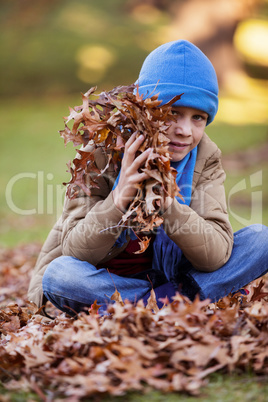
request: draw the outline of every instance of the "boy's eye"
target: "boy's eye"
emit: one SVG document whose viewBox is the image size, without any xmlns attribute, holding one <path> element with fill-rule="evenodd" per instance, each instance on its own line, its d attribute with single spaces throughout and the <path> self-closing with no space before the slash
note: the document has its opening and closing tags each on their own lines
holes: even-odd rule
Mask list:
<svg viewBox="0 0 268 402">
<path fill-rule="evenodd" d="M 179 115 L 179 111 L 175 110 L 171 110 L 172 115 L 176 115 L 174 116 Z"/>
<path fill-rule="evenodd" d="M 206 117 L 202 115 L 197 114 L 193 116 L 193 119 L 199 121 L 206 120 Z"/>
</svg>

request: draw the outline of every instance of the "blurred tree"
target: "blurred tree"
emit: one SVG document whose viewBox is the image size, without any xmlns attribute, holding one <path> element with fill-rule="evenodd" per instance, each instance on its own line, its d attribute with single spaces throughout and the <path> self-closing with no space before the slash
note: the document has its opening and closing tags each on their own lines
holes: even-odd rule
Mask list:
<svg viewBox="0 0 268 402">
<path fill-rule="evenodd" d="M 6 26 L 10 26 L 14 27 L 19 26 L 28 29 L 32 27 L 38 27 L 46 21 L 47 17 L 51 12 L 57 8 L 60 3 L 63 3 L 64 0 L 40 0 L 36 1 L 28 0 L 23 0 L 19 1 L 15 0 L 9 0 L 8 2 L 5 0 L 0 0 L 1 16 L 1 24 L 2 28 Z"/>
<path fill-rule="evenodd" d="M 128 0 L 128 11 L 133 12 L 142 5 L 146 4 L 168 12 L 170 19 L 170 23 L 161 30 L 162 42 L 182 38 L 189 40 L 196 44 L 211 60 L 217 72 L 220 84 L 223 85 L 226 73 L 230 70 L 243 68 L 240 58 L 234 46 L 233 40 L 234 34 L 239 23 L 244 20 L 254 16 L 258 16 L 262 17 L 267 6 L 267 0 L 181 0 L 177 1 L 173 0 Z"/>
<path fill-rule="evenodd" d="M 153 48 L 167 41 L 182 38 L 192 41 L 204 51 L 212 61 L 218 74 L 220 85 L 224 84 L 226 74 L 233 69 L 241 69 L 243 66 L 233 44 L 233 36 L 239 22 L 248 17 L 258 15 L 268 3 L 262 0 L 97 0 L 18 0 L 0 0 L 0 18 L 2 38 L 0 45 L 1 58 L 0 65 L 1 83 L 0 96 L 63 94 L 73 92 L 84 92 L 93 84 L 106 89 L 119 84 L 129 84 L 135 81 L 144 58 Z"/>
<path fill-rule="evenodd" d="M 130 16 L 124 8 L 125 0 L 113 0 L 113 2 L 88 0 L 78 0 L 74 2 L 70 0 L 38 0 L 12 0 L 8 2 L 0 0 L 0 18 L 2 37 L 0 44 L 1 57 L 0 62 L 0 72 L 2 80 L 0 95 L 4 96 L 21 95 L 39 95 L 86 91 L 90 85 L 98 85 L 108 87 L 122 83 L 122 76 L 127 84 L 136 80 L 136 74 L 147 51 L 141 48 L 137 40 L 143 32 L 150 31 L 154 28 L 144 26 Z M 96 70 L 84 69 L 88 62 L 81 64 L 81 49 L 89 48 L 98 47 L 102 49 L 102 53 L 111 54 L 111 62 L 106 65 L 105 73 L 97 77 Z M 91 53 L 87 51 L 90 57 Z"/>
</svg>

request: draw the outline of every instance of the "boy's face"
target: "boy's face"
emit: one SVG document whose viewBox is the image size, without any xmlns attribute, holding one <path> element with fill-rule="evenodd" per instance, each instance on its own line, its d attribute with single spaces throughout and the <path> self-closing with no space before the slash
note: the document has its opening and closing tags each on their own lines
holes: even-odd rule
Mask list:
<svg viewBox="0 0 268 402">
<path fill-rule="evenodd" d="M 195 147 L 196 147 L 201 140 L 206 126 L 208 115 L 207 113 L 194 108 L 186 107 L 173 107 L 172 110 L 173 114 L 176 118 L 176 121 L 170 121 L 170 125 L 167 131 L 167 136 L 170 141 L 168 145 L 172 161 L 177 162 L 181 160 Z"/>
</svg>

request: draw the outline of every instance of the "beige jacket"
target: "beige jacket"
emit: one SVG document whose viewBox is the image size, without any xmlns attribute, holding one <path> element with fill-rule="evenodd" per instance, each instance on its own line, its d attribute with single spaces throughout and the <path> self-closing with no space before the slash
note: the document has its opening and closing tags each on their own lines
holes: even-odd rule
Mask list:
<svg viewBox="0 0 268 402">
<path fill-rule="evenodd" d="M 220 158 L 221 152 L 205 133 L 198 147 L 197 159 L 194 172 L 191 202 L 190 206 L 179 204 L 175 199 L 163 215 L 164 220 L 163 227 L 167 234 L 181 249 L 186 257 L 196 269 L 204 271 L 213 271 L 222 266 L 229 258 L 232 250 L 233 240 L 233 234 L 227 212 L 224 186 L 225 174 L 222 167 Z M 66 198 L 62 215 L 49 234 L 43 246 L 36 264 L 29 287 L 28 298 L 40 307 L 45 301 L 42 290 L 42 278 L 48 264 L 54 259 L 62 255 L 72 256 L 89 262 L 94 265 L 102 263 L 116 256 L 125 248 L 126 244 L 121 248 L 113 247 L 115 242 L 123 229 L 117 227 L 123 214 L 114 204 L 111 191 L 117 172 L 110 166 L 105 175 L 98 178 L 99 189 L 93 189 L 91 198 L 82 193 L 78 198 L 71 200 Z M 95 154 L 96 164 L 101 170 L 106 166 L 106 157 L 100 148 Z"/>
</svg>

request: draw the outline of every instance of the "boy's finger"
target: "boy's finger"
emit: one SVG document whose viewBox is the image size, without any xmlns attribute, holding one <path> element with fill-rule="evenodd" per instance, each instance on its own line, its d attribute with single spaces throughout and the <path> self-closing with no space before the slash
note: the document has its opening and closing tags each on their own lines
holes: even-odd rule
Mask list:
<svg viewBox="0 0 268 402">
<path fill-rule="evenodd" d="M 130 145 L 127 147 L 128 152 L 135 154 L 144 140 L 145 139 L 144 135 L 140 135 L 139 137 L 135 139 L 135 135 L 134 137 L 134 141 L 132 141 Z"/>
<path fill-rule="evenodd" d="M 145 138 L 143 135 L 141 135 L 137 138 L 136 139 L 134 134 L 131 139 L 131 142 L 127 145 L 129 146 L 125 146 L 125 150 L 123 158 L 123 163 L 127 165 L 131 164 L 133 163 L 135 159 L 135 155 Z"/>
<path fill-rule="evenodd" d="M 136 139 L 136 133 L 133 133 L 126 142 L 125 145 L 125 149 L 128 149 L 133 143 Z"/>
<path fill-rule="evenodd" d="M 150 176 L 145 172 L 144 172 L 140 174 L 139 177 L 139 182 L 145 181 L 146 180 L 150 178 Z"/>
<path fill-rule="evenodd" d="M 137 156 L 133 162 L 133 167 L 137 169 L 145 162 L 148 157 L 148 156 L 152 150 L 152 148 L 149 148 L 146 150 L 138 156 Z"/>
<path fill-rule="evenodd" d="M 133 181 L 130 185 L 131 190 L 133 187 L 133 185 L 140 183 L 150 178 L 150 176 L 145 172 L 139 173 L 137 172 L 133 177 Z"/>
</svg>

